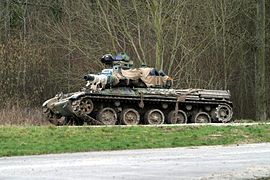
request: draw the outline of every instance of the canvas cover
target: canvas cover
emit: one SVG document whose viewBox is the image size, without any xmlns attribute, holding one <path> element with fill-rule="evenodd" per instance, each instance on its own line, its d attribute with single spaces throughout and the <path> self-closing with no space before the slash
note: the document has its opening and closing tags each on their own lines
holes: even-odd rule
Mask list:
<svg viewBox="0 0 270 180">
<path fill-rule="evenodd" d="M 141 76 L 141 72 L 140 70 L 136 68 L 137 69 L 133 69 L 123 70 L 121 71 L 123 76 L 127 78 L 128 79 L 134 80 L 138 80 Z"/>
<path fill-rule="evenodd" d="M 143 82 L 148 86 L 146 87 L 154 87 L 159 86 L 163 87 L 168 79 L 170 77 L 166 76 L 162 76 L 158 75 L 158 72 L 153 68 L 146 67 L 144 68 L 140 68 L 141 76 L 142 77 L 140 77 Z M 152 73 L 154 72 L 154 74 L 150 74 Z"/>
<path fill-rule="evenodd" d="M 141 79 L 146 85 L 148 87 L 164 86 L 169 77 L 167 76 L 161 76 L 153 74 L 150 73 L 153 72 L 153 71 L 157 73 L 157 72 L 154 68 L 144 67 L 143 68 L 133 69 L 123 70 L 123 68 L 120 72 L 114 73 L 114 76 L 119 80 L 124 79 L 137 80 Z"/>
</svg>

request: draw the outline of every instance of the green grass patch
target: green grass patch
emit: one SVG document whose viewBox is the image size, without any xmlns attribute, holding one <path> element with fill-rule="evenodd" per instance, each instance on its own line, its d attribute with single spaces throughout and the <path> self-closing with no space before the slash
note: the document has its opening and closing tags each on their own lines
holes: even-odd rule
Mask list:
<svg viewBox="0 0 270 180">
<path fill-rule="evenodd" d="M 28 155 L 54 153 L 91 151 L 129 149 L 154 148 L 177 147 L 208 145 L 217 145 L 236 144 L 247 143 L 270 142 L 270 124 L 261 124 L 259 125 L 237 126 L 176 126 L 154 127 L 141 126 L 129 127 L 101 127 L 97 128 L 91 127 L 70 127 L 32 126 L 28 127 L 8 126 L 0 126 L 0 156 Z"/>
</svg>

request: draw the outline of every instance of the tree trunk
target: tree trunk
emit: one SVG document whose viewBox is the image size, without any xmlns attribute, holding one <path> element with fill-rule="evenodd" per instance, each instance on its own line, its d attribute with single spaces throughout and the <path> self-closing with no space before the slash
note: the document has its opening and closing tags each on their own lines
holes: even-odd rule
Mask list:
<svg viewBox="0 0 270 180">
<path fill-rule="evenodd" d="M 255 90 L 255 95 L 256 101 L 255 99 L 256 105 L 256 120 L 262 120 L 262 121 L 266 120 L 266 109 L 267 111 L 266 104 L 266 91 L 265 64 L 265 13 L 265 0 L 257 0 L 257 15 L 256 28 L 257 48 L 256 57 L 255 84 L 256 89 Z"/>
<path fill-rule="evenodd" d="M 4 24 L 5 28 L 5 35 L 4 39 L 6 43 L 7 42 L 9 38 L 10 34 L 10 1 L 8 0 L 6 0 L 5 15 L 5 24 L 4 22 L 5 26 Z"/>
</svg>

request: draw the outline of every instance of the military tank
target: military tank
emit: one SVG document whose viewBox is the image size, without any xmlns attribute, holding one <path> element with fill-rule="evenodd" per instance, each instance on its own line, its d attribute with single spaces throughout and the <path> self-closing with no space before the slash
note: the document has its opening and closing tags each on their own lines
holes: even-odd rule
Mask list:
<svg viewBox="0 0 270 180">
<path fill-rule="evenodd" d="M 230 92 L 226 90 L 188 89 L 173 89 L 173 79 L 163 72 L 155 69 L 144 64 L 139 68 L 134 68 L 133 63 L 125 53 L 121 53 L 115 56 L 108 54 L 102 56 L 101 61 L 108 67 L 97 74 L 87 74 L 83 77 L 86 81 L 86 86 L 77 92 L 65 94 L 61 93 L 43 103 L 43 111 L 50 123 L 57 125 L 114 125 L 118 124 L 129 125 L 146 124 L 157 125 L 165 123 L 170 124 L 197 123 L 226 123 L 231 121 L 233 113 L 232 106 L 230 99 Z"/>
</svg>

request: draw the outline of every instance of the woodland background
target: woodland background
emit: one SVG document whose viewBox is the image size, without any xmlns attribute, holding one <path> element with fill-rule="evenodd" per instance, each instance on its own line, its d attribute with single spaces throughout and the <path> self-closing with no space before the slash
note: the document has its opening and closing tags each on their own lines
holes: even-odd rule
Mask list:
<svg viewBox="0 0 270 180">
<path fill-rule="evenodd" d="M 84 84 L 83 75 L 90 72 L 96 73 L 104 67 L 99 60 L 102 55 L 108 53 L 127 52 L 137 66 L 144 62 L 158 69 L 162 69 L 174 78 L 174 88 L 190 88 L 227 89 L 231 91 L 235 118 L 265 120 L 269 115 L 270 97 L 268 93 L 270 89 L 269 35 L 270 29 L 270 2 L 261 0 L 140 0 L 0 0 L 0 105 L 2 122 L 6 121 L 6 117 L 15 121 L 19 117 L 27 121 L 31 118 L 38 120 L 42 102 L 61 91 L 65 92 L 78 91 Z"/>
</svg>

